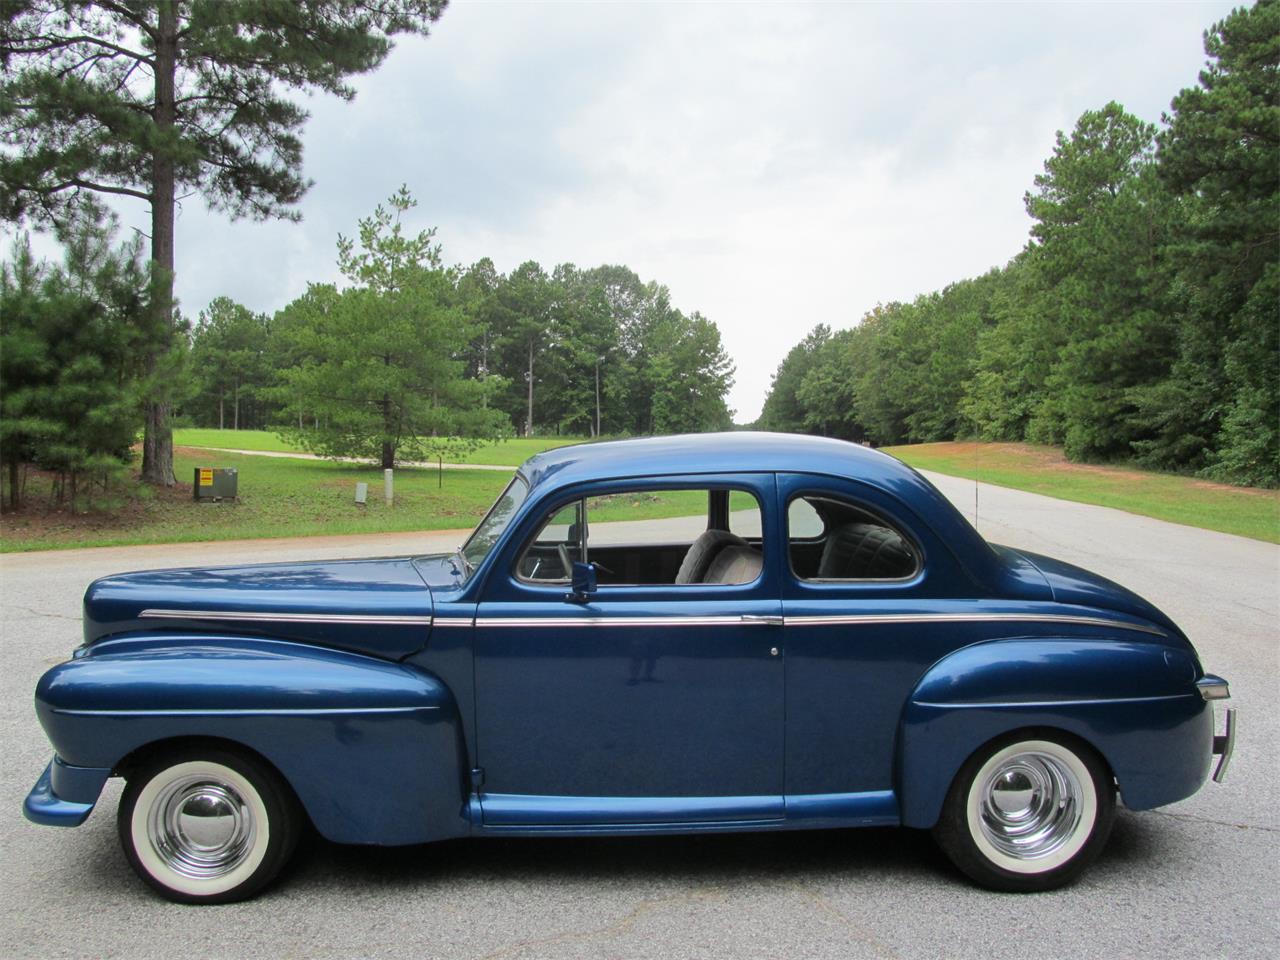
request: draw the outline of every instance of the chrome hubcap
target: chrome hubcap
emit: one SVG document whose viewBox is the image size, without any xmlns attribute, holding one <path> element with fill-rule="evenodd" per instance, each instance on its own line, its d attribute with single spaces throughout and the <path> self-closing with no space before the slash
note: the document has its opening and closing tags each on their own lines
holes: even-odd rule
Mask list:
<svg viewBox="0 0 1280 960">
<path fill-rule="evenodd" d="M 1072 838 L 1081 822 L 1083 790 L 1074 772 L 1059 759 L 1044 753 L 1028 752 L 1008 757 L 990 772 L 980 787 L 979 821 L 985 838 L 1001 853 L 1016 859 L 1030 860 L 1051 855 Z"/>
<path fill-rule="evenodd" d="M 180 778 L 166 786 L 152 805 L 148 822 L 149 839 L 157 854 L 175 872 L 194 879 L 208 879 L 220 877 L 236 869 L 246 858 L 252 846 L 257 828 L 251 810 L 243 798 L 230 784 L 202 776 Z"/>
</svg>

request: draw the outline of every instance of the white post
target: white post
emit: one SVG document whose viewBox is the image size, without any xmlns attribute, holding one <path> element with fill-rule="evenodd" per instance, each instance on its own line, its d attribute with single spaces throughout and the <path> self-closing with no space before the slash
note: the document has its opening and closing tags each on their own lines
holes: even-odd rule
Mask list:
<svg viewBox="0 0 1280 960">
<path fill-rule="evenodd" d="M 393 489 L 393 469 L 384 469 L 384 491 L 385 501 L 388 506 L 392 505 L 394 496 Z"/>
</svg>

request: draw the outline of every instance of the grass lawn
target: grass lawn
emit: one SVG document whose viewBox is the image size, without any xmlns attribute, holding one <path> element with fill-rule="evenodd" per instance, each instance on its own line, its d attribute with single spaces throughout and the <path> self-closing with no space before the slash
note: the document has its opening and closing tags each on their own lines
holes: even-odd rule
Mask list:
<svg viewBox="0 0 1280 960">
<path fill-rule="evenodd" d="M 210 453 L 179 446 L 175 451 L 176 487 L 164 492 L 138 486 L 144 495 L 108 511 L 80 513 L 48 510 L 45 492 L 33 477 L 27 488 L 28 505 L 19 514 L 5 514 L 0 532 L 0 550 L 7 551 L 173 542 L 469 528 L 475 524 L 510 478 L 496 471 L 446 470 L 441 489 L 436 472 L 423 469 L 401 469 L 396 472 L 395 503 L 389 509 L 382 500 L 382 470 L 353 464 Z M 192 469 L 197 465 L 239 469 L 239 502 L 202 505 L 191 500 Z M 369 505 L 361 507 L 353 503 L 356 481 L 369 483 Z"/>
<path fill-rule="evenodd" d="M 304 452 L 301 448 L 280 439 L 274 432 L 265 430 L 226 430 L 195 428 L 182 428 L 174 431 L 174 443 L 178 446 L 263 451 L 291 451 Z M 583 442 L 588 438 L 576 437 L 535 437 L 531 438 L 514 438 L 481 447 L 471 454 L 445 462 L 518 466 L 535 453 L 561 446 Z"/>
<path fill-rule="evenodd" d="M 1280 491 L 1236 487 L 1175 475 L 1122 468 L 1069 463 L 1057 448 L 1021 444 L 952 442 L 882 448 L 913 467 L 1052 496 L 1062 499 L 1117 508 L 1132 513 L 1276 543 L 1280 543 Z"/>
<path fill-rule="evenodd" d="M 432 468 L 399 468 L 395 476 L 395 504 L 388 508 L 382 498 L 382 470 L 354 464 L 218 453 L 180 446 L 174 451 L 178 485 L 167 492 L 131 486 L 143 495 L 110 508 L 78 513 L 48 509 L 46 479 L 34 475 L 27 484 L 27 506 L 18 514 L 6 513 L 0 526 L 1 552 L 137 544 L 472 528 L 510 479 L 498 471 L 444 470 L 442 479 Z M 706 513 L 706 494 L 696 491 L 673 491 L 601 498 L 591 509 L 595 521 L 650 519 Z M 191 500 L 191 479 L 195 466 L 237 468 L 240 499 L 236 503 L 204 504 Z M 364 508 L 353 504 L 356 482 L 369 483 L 369 502 Z M 735 497 L 731 505 L 738 510 L 748 505 Z"/>
</svg>

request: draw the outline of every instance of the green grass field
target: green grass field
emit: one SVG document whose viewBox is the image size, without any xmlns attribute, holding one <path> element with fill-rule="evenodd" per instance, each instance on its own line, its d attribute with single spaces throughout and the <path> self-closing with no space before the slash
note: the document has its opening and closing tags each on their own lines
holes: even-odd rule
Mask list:
<svg viewBox="0 0 1280 960">
<path fill-rule="evenodd" d="M 429 468 L 399 468 L 395 474 L 395 504 L 389 508 L 382 499 L 382 470 L 354 464 L 195 451 L 180 447 L 174 459 L 179 485 L 166 492 L 137 487 L 143 495 L 110 511 L 78 513 L 45 509 L 47 491 L 36 477 L 27 485 L 28 507 L 19 514 L 6 514 L 0 530 L 0 552 L 138 544 L 473 528 L 510 478 L 498 471 L 451 469 L 440 474 Z M 706 495 L 693 490 L 603 498 L 591 512 L 596 522 L 646 519 L 699 514 L 706 510 Z M 238 469 L 239 498 L 236 503 L 200 504 L 191 499 L 191 479 L 196 466 Z M 364 507 L 354 504 L 355 484 L 361 480 L 369 484 L 369 502 Z M 734 510 L 746 506 L 734 500 Z"/>
<path fill-rule="evenodd" d="M 0 531 L 0 551 L 12 551 L 175 542 L 472 528 L 508 480 L 502 472 L 458 469 L 444 471 L 442 478 L 432 468 L 400 468 L 396 474 L 396 503 L 389 509 L 381 499 L 382 471 L 365 465 L 208 452 L 190 449 L 197 445 L 285 451 L 285 445 L 269 431 L 176 431 L 178 486 L 168 492 L 130 486 L 135 495 L 110 509 L 78 513 L 47 508 L 47 481 L 35 476 L 27 486 L 28 506 L 21 513 L 4 515 Z M 1057 449 L 1017 444 L 940 443 L 885 449 L 915 467 L 1081 502 L 1104 505 L 1147 516 L 1280 543 L 1280 492 L 1230 487 L 1174 475 L 1067 463 Z M 704 494 L 686 491 L 610 498 L 592 511 L 595 521 L 651 519 L 700 513 L 705 507 Z M 193 503 L 189 487 L 195 466 L 233 467 L 239 470 L 240 502 L 220 505 Z M 536 438 L 509 441 L 477 452 L 470 460 L 516 465 L 537 451 L 574 440 Z M 364 508 L 353 503 L 356 481 L 369 483 L 370 501 Z M 748 506 L 735 500 L 733 510 Z"/>
<path fill-rule="evenodd" d="M 304 452 L 301 448 L 282 440 L 273 431 L 257 430 L 226 430 L 195 428 L 183 428 L 174 431 L 174 446 L 280 452 Z M 584 442 L 588 438 L 576 437 L 535 437 L 531 438 L 514 438 L 483 446 L 470 454 L 445 462 L 518 466 L 535 453 L 561 446 Z"/>
<path fill-rule="evenodd" d="M 1021 444 L 956 442 L 887 447 L 882 449 L 914 467 L 1074 501 L 1111 507 L 1142 515 L 1280 544 L 1280 491 L 1233 487 L 1182 476 L 1121 468 L 1068 463 L 1057 448 Z"/>
</svg>

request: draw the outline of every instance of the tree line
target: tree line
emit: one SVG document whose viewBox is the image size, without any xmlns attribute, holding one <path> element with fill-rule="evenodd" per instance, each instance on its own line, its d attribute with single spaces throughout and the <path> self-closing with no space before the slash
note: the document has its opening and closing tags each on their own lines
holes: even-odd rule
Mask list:
<svg viewBox="0 0 1280 960">
<path fill-rule="evenodd" d="M 9 508 L 19 506 L 25 467 L 30 464 L 55 473 L 54 501 L 77 501 L 125 474 L 157 375 L 164 375 L 173 421 L 197 426 L 274 429 L 320 455 L 367 458 L 388 468 L 405 461 L 436 459 L 504 436 L 567 433 L 581 435 L 668 433 L 723 429 L 732 425 L 726 397 L 734 372 L 715 325 L 696 311 L 687 315 L 672 305 L 669 289 L 622 266 L 557 266 L 549 273 L 532 260 L 503 275 L 487 257 L 466 268 L 446 266 L 433 229 L 409 234 L 402 219 L 417 204 L 404 187 L 359 224 L 355 237 L 338 239 L 337 263 L 344 283 L 316 283 L 274 314 L 256 312 L 228 297 L 217 297 L 190 323 L 155 325 L 150 275 L 139 241 L 117 243 L 112 220 L 98 209 L 63 230 L 64 263 L 37 262 L 24 235 L 0 267 L 0 461 L 6 465 Z M 153 354 L 157 340 L 170 344 L 160 356 Z"/>
<path fill-rule="evenodd" d="M 562 263 L 549 272 L 531 260 L 502 275 L 488 257 L 465 268 L 444 266 L 433 229 L 406 236 L 401 218 L 415 203 L 404 188 L 359 225 L 359 238 L 339 240 L 338 265 L 348 285 L 315 284 L 274 315 L 256 313 L 226 297 L 215 299 L 199 316 L 191 336 L 191 396 L 179 405 L 181 418 L 196 425 L 238 428 L 276 428 L 325 455 L 370 457 L 389 467 L 396 461 L 435 458 L 454 447 L 501 436 L 568 433 L 587 436 L 684 432 L 727 428 L 732 422 L 726 399 L 734 371 L 715 324 L 697 312 L 687 315 L 672 305 L 668 287 L 643 280 L 625 266 L 580 267 Z"/>
<path fill-rule="evenodd" d="M 1276 486 L 1280 476 L 1280 3 L 1261 0 L 1250 8 L 1235 11 L 1204 34 L 1207 62 L 1197 85 L 1179 92 L 1158 128 L 1131 115 L 1115 102 L 1082 114 L 1070 134 L 1058 133 L 1053 153 L 1023 199 L 1033 223 L 1025 249 L 1005 266 L 904 303 L 880 304 L 851 329 L 835 331 L 821 323 L 787 354 L 775 374 L 759 423 L 767 429 L 804 431 L 885 444 L 972 438 L 1062 445 L 1068 458 L 1080 461 L 1125 461 L 1243 484 Z"/>
</svg>

